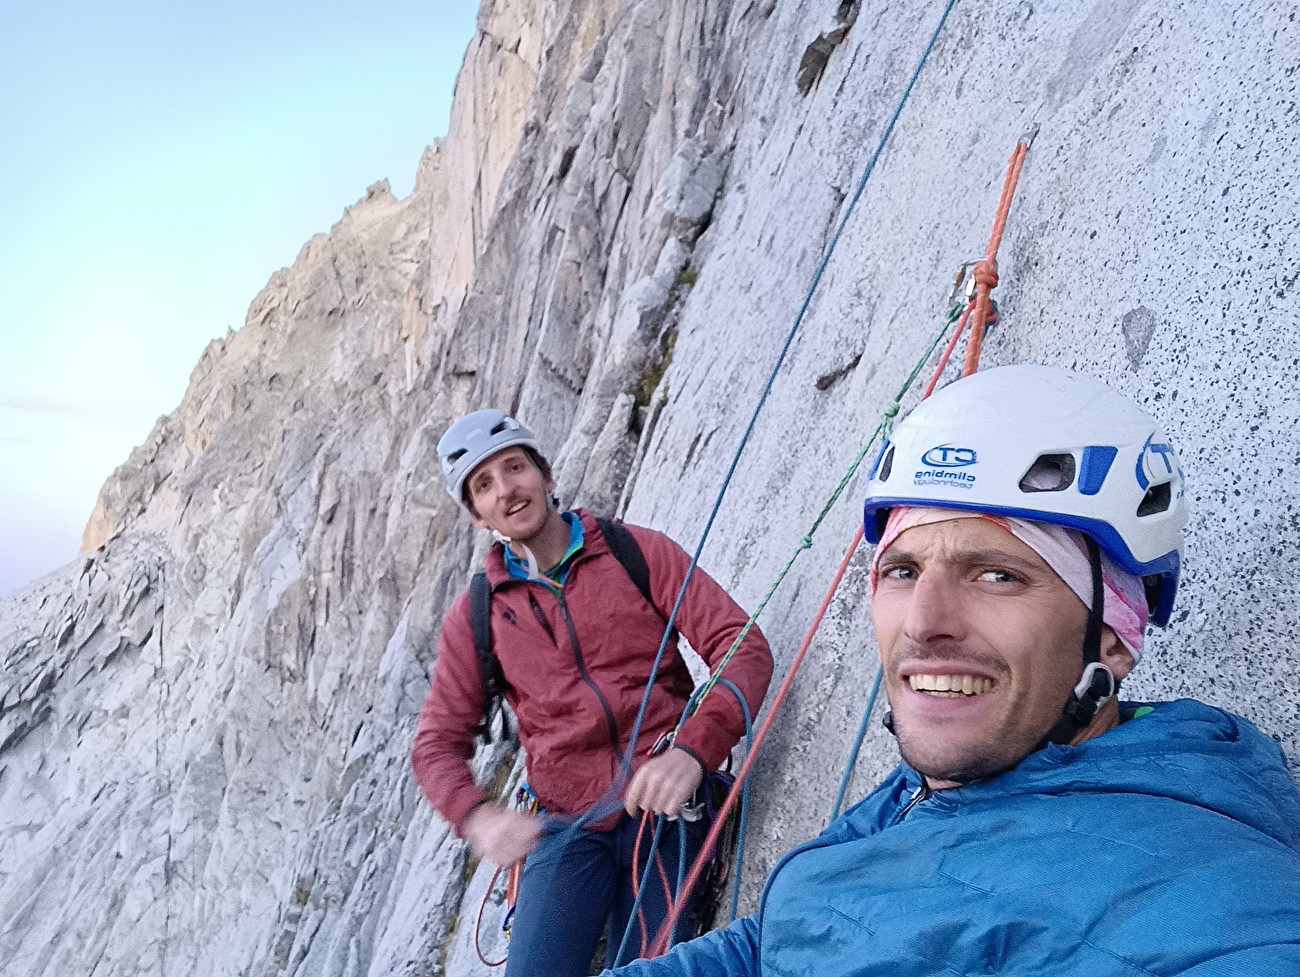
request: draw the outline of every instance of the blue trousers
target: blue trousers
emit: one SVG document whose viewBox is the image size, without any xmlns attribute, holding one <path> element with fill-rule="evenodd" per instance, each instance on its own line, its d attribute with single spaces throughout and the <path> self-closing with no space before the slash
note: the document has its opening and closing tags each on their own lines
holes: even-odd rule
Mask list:
<svg viewBox="0 0 1300 977">
<path fill-rule="evenodd" d="M 646 945 L 651 945 L 667 915 L 667 898 L 659 867 L 652 867 L 636 919 L 632 917 L 633 903 L 631 866 L 639 820 L 624 815 L 613 829 L 601 832 L 585 831 L 545 836 L 527 857 L 511 929 L 506 977 L 588 977 L 599 939 L 608 926 L 606 964 L 611 968 L 630 921 L 632 927 L 620 964 L 640 957 L 643 933 Z M 664 823 L 658 847 L 659 859 L 672 891 L 676 893 L 681 847 L 680 832 L 686 832 L 686 859 L 683 872 L 688 871 L 708 832 L 706 823 L 678 821 Z M 644 829 L 637 869 L 643 873 L 653 837 L 653 821 Z M 675 927 L 675 941 L 692 936 L 690 906 Z"/>
</svg>

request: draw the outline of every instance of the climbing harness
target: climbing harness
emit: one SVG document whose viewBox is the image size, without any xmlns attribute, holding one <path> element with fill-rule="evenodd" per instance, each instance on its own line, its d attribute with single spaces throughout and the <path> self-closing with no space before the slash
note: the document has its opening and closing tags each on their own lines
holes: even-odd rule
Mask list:
<svg viewBox="0 0 1300 977">
<path fill-rule="evenodd" d="M 730 875 L 732 882 L 730 919 L 736 920 L 736 908 L 740 898 L 741 867 L 745 859 L 745 823 L 749 813 L 749 780 L 739 781 L 731 773 L 716 769 L 703 780 L 702 812 L 710 826 L 722 821 L 715 844 L 704 843 L 698 856 L 703 862 L 701 877 L 693 887 L 697 894 L 694 901 L 694 935 L 707 933 Z M 642 892 L 649 881 L 650 864 L 638 879 L 636 859 L 632 861 L 633 899 L 632 916 L 641 921 L 641 956 L 646 956 L 645 922 L 641 910 Z M 731 679 L 722 677 L 718 683 L 734 695 L 745 717 L 745 750 L 747 755 L 754 737 L 754 720 L 744 696 Z M 682 892 L 686 863 L 684 851 L 677 860 L 677 889 L 668 888 L 667 878 L 661 873 L 667 904 L 672 905 L 673 891 Z M 650 844 L 650 857 L 658 860 L 658 842 L 664 819 L 661 815 L 655 818 L 655 835 Z M 632 928 L 630 918 L 615 958 L 615 965 L 622 960 Z M 640 851 L 641 834 L 650 818 L 650 812 L 644 812 L 638 830 L 636 851 Z M 740 803 L 728 806 L 727 800 L 740 782 Z M 679 832 L 684 847 L 685 833 Z"/>
</svg>

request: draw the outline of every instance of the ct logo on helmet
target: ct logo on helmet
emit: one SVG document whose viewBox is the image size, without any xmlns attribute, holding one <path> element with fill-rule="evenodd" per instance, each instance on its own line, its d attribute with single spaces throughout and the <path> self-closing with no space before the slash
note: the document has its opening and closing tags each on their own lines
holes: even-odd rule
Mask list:
<svg viewBox="0 0 1300 977">
<path fill-rule="evenodd" d="M 928 467 L 943 468 L 951 468 L 964 467 L 976 464 L 977 456 L 974 449 L 953 446 L 945 444 L 932 447 L 922 456 L 922 463 Z"/>
<path fill-rule="evenodd" d="M 926 467 L 914 473 L 914 485 L 922 486 L 949 485 L 955 487 L 972 488 L 977 477 L 967 472 L 953 470 L 975 465 L 977 461 L 977 455 L 974 449 L 943 444 L 933 447 L 925 452 L 920 461 Z"/>
<path fill-rule="evenodd" d="M 1135 470 L 1136 479 L 1140 488 L 1146 491 L 1153 483 L 1174 482 L 1181 482 L 1182 474 L 1174 450 L 1170 444 L 1154 441 L 1154 431 L 1146 440 L 1138 459 Z"/>
</svg>

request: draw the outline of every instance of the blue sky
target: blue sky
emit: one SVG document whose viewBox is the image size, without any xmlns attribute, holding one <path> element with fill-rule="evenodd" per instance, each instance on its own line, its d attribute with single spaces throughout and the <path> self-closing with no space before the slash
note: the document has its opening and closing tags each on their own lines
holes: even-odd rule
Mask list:
<svg viewBox="0 0 1300 977">
<path fill-rule="evenodd" d="M 446 131 L 455 76 L 473 32 L 478 0 L 349 4 L 327 0 L 199 5 L 123 0 L 115 2 L 0 0 L 0 318 L 0 596 L 74 558 L 100 486 L 163 415 L 177 407 L 193 366 L 209 340 L 241 325 L 248 305 L 276 269 L 290 264 L 310 235 L 327 230 L 373 181 L 387 177 L 398 197 L 410 192 L 422 149 Z"/>
</svg>

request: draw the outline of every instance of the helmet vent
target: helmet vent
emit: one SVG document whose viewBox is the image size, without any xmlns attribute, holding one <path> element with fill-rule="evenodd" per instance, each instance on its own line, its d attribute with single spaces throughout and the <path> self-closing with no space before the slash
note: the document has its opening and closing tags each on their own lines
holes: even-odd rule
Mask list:
<svg viewBox="0 0 1300 977">
<path fill-rule="evenodd" d="M 467 449 L 460 449 L 448 455 L 446 460 L 448 464 L 454 465 L 458 461 L 466 454 Z"/>
<path fill-rule="evenodd" d="M 1170 507 L 1172 499 L 1171 483 L 1165 482 L 1150 487 L 1144 496 L 1137 509 L 1137 516 L 1141 517 L 1166 512 Z"/>
<path fill-rule="evenodd" d="M 892 471 L 892 465 L 894 458 L 894 448 L 891 444 L 881 461 L 878 477 L 881 482 L 887 481 Z"/>
<path fill-rule="evenodd" d="M 506 420 L 504 419 L 492 427 L 489 433 L 494 436 L 508 430 L 509 426 Z"/>
<path fill-rule="evenodd" d="M 1019 488 L 1025 493 L 1050 492 L 1058 492 L 1066 490 L 1075 482 L 1076 468 L 1074 456 L 1069 453 L 1042 454 L 1033 464 L 1019 482 Z"/>
</svg>

